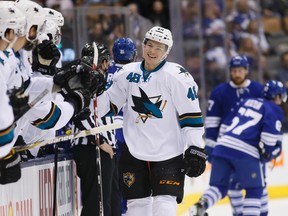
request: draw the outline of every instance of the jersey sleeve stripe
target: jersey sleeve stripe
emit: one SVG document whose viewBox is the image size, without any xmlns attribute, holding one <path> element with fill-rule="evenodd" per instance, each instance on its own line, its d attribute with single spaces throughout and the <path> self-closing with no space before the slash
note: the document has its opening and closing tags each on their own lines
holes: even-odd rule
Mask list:
<svg viewBox="0 0 288 216">
<path fill-rule="evenodd" d="M 32 123 L 35 126 L 41 129 L 49 129 L 54 127 L 59 119 L 61 115 L 61 111 L 58 106 L 53 103 L 52 102 L 52 106 L 49 113 L 46 115 L 44 119 L 38 119 Z"/>
<path fill-rule="evenodd" d="M 203 127 L 203 121 L 202 114 L 200 113 L 185 113 L 187 114 L 180 115 L 179 118 L 180 127 L 182 128 L 185 127 Z"/>
<path fill-rule="evenodd" d="M 12 124 L 10 127 L 6 128 L 5 129 L 0 131 L 0 146 L 2 146 L 6 144 L 11 142 L 13 140 L 14 134 L 14 127 Z"/>
</svg>

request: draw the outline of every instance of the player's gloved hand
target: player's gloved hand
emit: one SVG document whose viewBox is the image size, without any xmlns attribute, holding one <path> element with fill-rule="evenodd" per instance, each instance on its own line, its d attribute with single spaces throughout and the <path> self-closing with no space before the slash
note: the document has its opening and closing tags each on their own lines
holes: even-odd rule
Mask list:
<svg viewBox="0 0 288 216">
<path fill-rule="evenodd" d="M 261 148 L 259 149 L 260 155 L 260 161 L 264 163 L 270 162 L 271 160 L 275 159 L 281 154 L 282 148 L 282 143 L 281 141 L 277 141 L 273 151 L 269 153 L 268 154 L 265 150 L 265 148 Z"/>
<path fill-rule="evenodd" d="M 84 57 L 81 58 L 76 60 L 65 65 L 61 70 L 57 72 L 53 78 L 54 83 L 62 88 L 64 88 L 68 91 L 79 88 L 89 88 L 91 85 L 92 76 L 93 72 L 93 68 L 87 62 Z"/>
<path fill-rule="evenodd" d="M 42 43 L 38 44 L 36 48 L 33 49 L 32 54 L 32 60 L 33 58 L 32 66 L 32 70 L 34 71 L 38 71 L 45 75 L 49 75 L 53 76 L 56 72 L 57 70 L 56 65 L 60 58 L 60 53 L 57 47 L 52 41 L 48 40 L 44 40 Z"/>
<path fill-rule="evenodd" d="M 184 171 L 187 176 L 192 177 L 197 177 L 201 175 L 205 170 L 206 166 L 207 155 L 204 149 L 194 146 L 190 146 L 185 152 L 183 161 L 184 165 Z"/>
<path fill-rule="evenodd" d="M 18 88 L 14 88 L 8 91 L 8 95 L 10 99 L 10 103 L 13 109 L 14 117 L 14 121 L 16 121 L 28 111 L 30 107 L 29 106 L 28 102 L 29 100 L 29 96 L 24 93 L 24 88 L 22 87 Z"/>
<path fill-rule="evenodd" d="M 91 108 L 87 107 L 85 108 L 80 112 L 72 118 L 73 123 L 77 126 L 77 124 L 81 123 L 81 121 L 86 119 L 90 117 L 91 113 L 90 109 Z"/>
<path fill-rule="evenodd" d="M 91 97 L 89 91 L 83 88 L 78 88 L 80 89 L 75 89 L 71 91 L 67 92 L 66 89 L 62 89 L 60 92 L 64 98 L 65 101 L 69 102 L 73 105 L 75 109 L 74 114 L 75 115 L 82 111 L 84 109 L 89 106 Z"/>
<path fill-rule="evenodd" d="M 91 87 L 89 89 L 90 92 L 93 97 L 96 93 L 96 97 L 97 96 L 101 95 L 105 90 L 106 82 L 106 80 L 103 74 L 97 71 L 95 71 L 91 80 Z"/>
<path fill-rule="evenodd" d="M 16 182 L 21 178 L 20 156 L 12 149 L 8 155 L 0 160 L 0 184 L 6 184 Z"/>
</svg>

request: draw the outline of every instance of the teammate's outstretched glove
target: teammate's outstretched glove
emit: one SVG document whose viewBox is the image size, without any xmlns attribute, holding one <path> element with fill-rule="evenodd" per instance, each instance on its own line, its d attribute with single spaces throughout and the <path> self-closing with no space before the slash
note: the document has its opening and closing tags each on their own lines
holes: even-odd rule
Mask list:
<svg viewBox="0 0 288 216">
<path fill-rule="evenodd" d="M 53 78 L 54 83 L 62 88 L 64 88 L 68 91 L 79 88 L 89 88 L 91 85 L 92 76 L 93 72 L 93 68 L 84 60 L 86 59 L 82 57 L 81 59 L 78 59 L 67 64 L 63 66 L 61 70 L 57 72 Z"/>
<path fill-rule="evenodd" d="M 101 95 L 104 91 L 105 90 L 106 82 L 105 78 L 103 74 L 97 71 L 95 72 L 94 72 L 91 82 L 91 87 L 89 89 L 90 92 L 93 97 L 95 93 L 97 97 L 98 96 Z"/>
<path fill-rule="evenodd" d="M 14 121 L 16 121 L 28 111 L 30 107 L 29 106 L 28 102 L 29 100 L 29 96 L 24 93 L 24 88 L 22 87 L 18 88 L 14 88 L 8 91 L 8 95 L 10 99 L 10 103 L 13 109 L 14 117 Z"/>
<path fill-rule="evenodd" d="M 90 102 L 91 96 L 88 90 L 81 88 L 77 89 L 75 89 L 72 91 L 67 92 L 65 89 L 62 89 L 60 93 L 61 93 L 64 98 L 65 101 L 72 103 L 75 109 L 74 114 L 77 114 L 87 107 L 89 106 Z"/>
<path fill-rule="evenodd" d="M 207 154 L 206 154 L 204 149 L 194 146 L 190 146 L 185 152 L 183 161 L 184 163 L 184 171 L 187 176 L 192 177 L 197 177 L 201 175 L 205 170 L 206 166 Z"/>
<path fill-rule="evenodd" d="M 5 184 L 12 183 L 18 181 L 21 177 L 20 156 L 12 149 L 10 153 L 5 157 L 1 159 L 0 160 L 0 184 Z"/>
<path fill-rule="evenodd" d="M 84 109 L 72 118 L 73 123 L 77 126 L 77 125 L 81 123 L 81 121 L 85 120 L 89 118 L 91 114 L 90 108 L 88 107 L 87 107 Z"/>
<path fill-rule="evenodd" d="M 32 70 L 34 71 L 38 71 L 45 75 L 49 75 L 53 76 L 56 72 L 57 70 L 56 65 L 60 58 L 60 53 L 57 47 L 53 42 L 48 40 L 44 40 L 42 43 L 38 44 L 36 48 L 33 49 L 32 54 L 33 61 L 32 64 Z"/>
<path fill-rule="evenodd" d="M 265 163 L 277 158 L 281 153 L 282 149 L 282 143 L 281 141 L 277 141 L 273 151 L 271 153 L 267 153 L 265 150 L 264 145 L 263 147 L 259 149 L 260 154 L 260 158 L 261 162 Z"/>
</svg>

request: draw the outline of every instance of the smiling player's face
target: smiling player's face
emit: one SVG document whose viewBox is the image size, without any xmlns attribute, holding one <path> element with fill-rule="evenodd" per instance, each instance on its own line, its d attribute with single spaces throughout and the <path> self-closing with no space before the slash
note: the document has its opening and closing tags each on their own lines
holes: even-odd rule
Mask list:
<svg viewBox="0 0 288 216">
<path fill-rule="evenodd" d="M 166 53 L 166 45 L 155 41 L 148 40 L 144 46 L 143 53 L 143 57 L 145 61 L 145 65 L 144 66 L 146 70 L 150 71 L 156 68 L 160 63 L 162 58 Z"/>
</svg>

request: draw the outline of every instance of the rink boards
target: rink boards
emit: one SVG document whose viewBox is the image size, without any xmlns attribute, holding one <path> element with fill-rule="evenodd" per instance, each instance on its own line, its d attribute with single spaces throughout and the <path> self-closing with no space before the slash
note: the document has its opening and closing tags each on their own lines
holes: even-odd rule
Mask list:
<svg viewBox="0 0 288 216">
<path fill-rule="evenodd" d="M 53 216 L 53 195 L 54 186 L 53 182 L 54 174 L 54 167 L 53 156 L 44 159 L 34 160 L 32 162 L 24 163 L 22 169 L 22 176 L 20 181 L 0 187 L 0 216 Z M 80 198 L 79 181 L 76 175 L 76 171 L 72 160 L 61 156 L 58 165 L 57 203 L 58 208 L 56 210 L 58 216 L 71 216 L 78 215 Z"/>
</svg>

